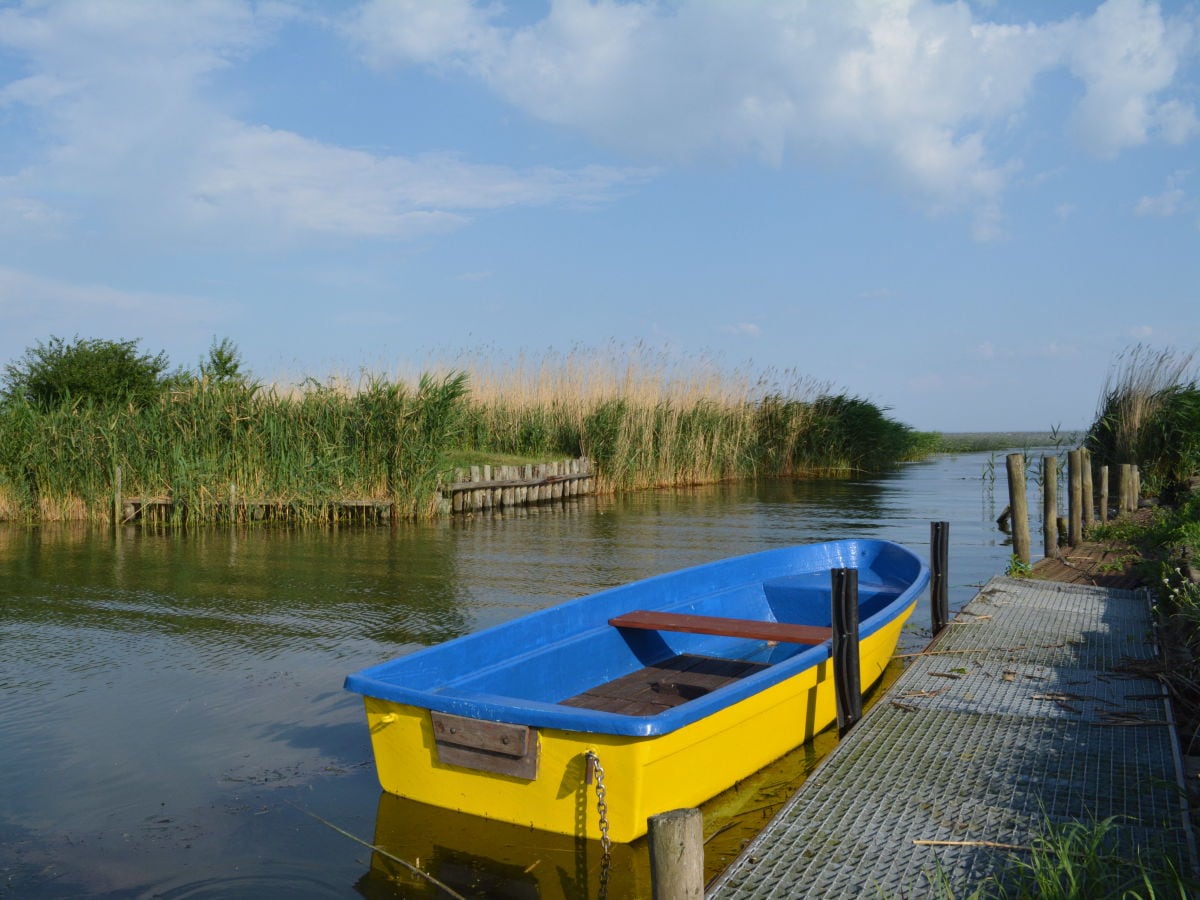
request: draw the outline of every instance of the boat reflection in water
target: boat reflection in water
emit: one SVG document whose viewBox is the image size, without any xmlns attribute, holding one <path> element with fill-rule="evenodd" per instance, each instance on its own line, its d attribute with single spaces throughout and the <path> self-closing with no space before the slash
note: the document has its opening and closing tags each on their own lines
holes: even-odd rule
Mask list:
<svg viewBox="0 0 1200 900">
<path fill-rule="evenodd" d="M 585 840 L 491 820 L 428 805 L 383 792 L 380 797 L 370 869 L 356 884 L 356 889 L 366 898 L 423 897 L 444 898 L 447 893 L 391 857 L 411 863 L 463 896 L 529 900 L 552 898 L 583 900 L 605 897 L 649 897 L 651 892 L 647 841 L 612 845 L 608 865 L 604 865 L 600 841 Z"/>
<path fill-rule="evenodd" d="M 526 898 L 576 900 L 597 900 L 604 897 L 649 897 L 652 893 L 647 839 L 613 845 L 608 870 L 604 872 L 600 842 L 495 821 L 424 804 L 381 791 L 374 840 L 381 852 L 372 853 L 370 868 L 356 883 L 357 890 L 370 900 L 401 897 L 442 898 L 448 895 L 385 854 L 415 865 L 465 897 Z M 701 805 L 704 822 L 706 882 L 724 870 L 794 793 L 838 742 L 837 727 L 833 727 Z M 863 704 L 869 710 L 903 669 L 895 661 Z"/>
</svg>

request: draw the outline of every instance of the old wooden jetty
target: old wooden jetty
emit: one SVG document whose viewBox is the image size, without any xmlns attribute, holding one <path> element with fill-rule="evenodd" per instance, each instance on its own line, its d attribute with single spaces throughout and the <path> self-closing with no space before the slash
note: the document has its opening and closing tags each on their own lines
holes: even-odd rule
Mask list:
<svg viewBox="0 0 1200 900">
<path fill-rule="evenodd" d="M 997 577 L 988 583 L 852 730 L 763 831 L 710 887 L 711 898 L 964 896 L 988 879 L 1004 879 L 1009 855 L 1023 852 L 1049 823 L 1113 820 L 1112 836 L 1123 853 L 1162 851 L 1188 870 L 1196 864 L 1195 845 L 1189 824 L 1176 734 L 1165 690 L 1152 673 L 1157 661 L 1148 594 L 1144 591 Z"/>
<path fill-rule="evenodd" d="M 493 466 L 478 466 L 457 470 L 453 482 L 443 487 L 443 495 L 449 498 L 452 512 L 457 513 L 497 510 L 509 507 L 541 503 L 590 493 L 593 489 L 594 477 L 591 461 L 585 457 L 575 459 L 536 464 Z"/>
<path fill-rule="evenodd" d="M 441 487 L 443 512 L 466 513 L 491 511 L 563 500 L 592 493 L 595 475 L 589 458 L 581 458 L 520 465 L 491 466 L 483 465 L 455 470 L 452 480 Z M 219 521 L 282 521 L 303 520 L 371 524 L 395 519 L 395 504 L 389 497 L 345 498 L 313 500 L 248 496 L 235 485 L 230 485 L 227 496 L 211 499 L 207 517 Z M 114 513 L 119 524 L 136 521 L 159 522 L 187 520 L 190 512 L 186 503 L 170 495 L 145 496 L 121 494 L 119 466 L 114 499 Z"/>
</svg>

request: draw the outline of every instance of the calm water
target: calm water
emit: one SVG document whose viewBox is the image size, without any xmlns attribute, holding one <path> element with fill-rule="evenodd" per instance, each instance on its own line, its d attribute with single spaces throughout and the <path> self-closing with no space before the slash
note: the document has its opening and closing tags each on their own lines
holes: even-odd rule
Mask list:
<svg viewBox="0 0 1200 900">
<path fill-rule="evenodd" d="M 890 476 L 855 481 L 775 482 L 575 501 L 515 514 L 387 530 L 214 530 L 175 532 L 0 528 L 0 895 L 19 897 L 371 897 L 424 895 L 417 881 L 332 827 L 376 843 L 476 892 L 492 896 L 585 896 L 597 892 L 596 849 L 381 798 L 359 698 L 340 689 L 346 672 L 605 587 L 716 558 L 799 542 L 857 536 L 895 539 L 927 556 L 930 520 L 951 521 L 951 606 L 962 606 L 984 580 L 1004 570 L 1011 550 L 993 523 L 1005 501 L 1002 472 L 993 497 L 985 476 L 989 454 L 964 454 L 906 466 Z M 821 749 L 806 748 L 707 807 L 710 867 L 735 852 L 746 828 L 756 828 L 814 762 Z M 636 847 L 613 859 L 611 897 L 645 892 L 644 851 Z M 904 637 L 907 650 L 923 647 L 930 613 L 924 601 Z"/>
</svg>

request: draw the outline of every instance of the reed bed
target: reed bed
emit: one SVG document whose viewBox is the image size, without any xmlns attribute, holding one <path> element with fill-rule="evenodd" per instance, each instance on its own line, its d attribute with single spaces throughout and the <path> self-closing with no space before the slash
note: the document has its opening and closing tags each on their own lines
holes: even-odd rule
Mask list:
<svg viewBox="0 0 1200 900">
<path fill-rule="evenodd" d="M 1089 430 L 1085 443 L 1099 464 L 1136 463 L 1141 469 L 1144 487 L 1151 493 L 1171 493 L 1180 489 L 1200 470 L 1200 388 L 1191 352 L 1183 354 L 1170 350 L 1156 351 L 1140 343 L 1119 356 L 1103 387 L 1094 423 Z"/>
<path fill-rule="evenodd" d="M 13 400 L 0 407 L 0 519 L 36 521 L 110 518 L 119 467 L 123 497 L 168 498 L 189 521 L 228 520 L 264 504 L 287 510 L 292 519 L 328 519 L 345 500 L 377 500 L 405 518 L 426 518 L 438 512 L 440 485 L 449 479 L 450 460 L 467 454 L 516 456 L 534 461 L 580 455 L 592 458 L 600 492 L 703 483 L 759 476 L 845 476 L 879 470 L 933 449 L 929 441 L 867 401 L 832 392 L 828 385 L 787 372 L 750 377 L 702 360 L 683 366 L 645 348 L 610 348 L 495 364 L 488 355 L 460 360 L 410 382 L 376 376 L 264 387 L 244 380 L 186 382 L 141 405 L 73 402 L 48 409 Z"/>
<path fill-rule="evenodd" d="M 590 456 L 597 468 L 599 490 L 622 490 L 704 483 L 758 476 L 845 476 L 884 469 L 902 460 L 932 451 L 932 443 L 867 401 L 834 393 L 830 385 L 792 371 L 769 370 L 756 376 L 739 370 L 729 371 L 710 359 L 682 361 L 641 344 L 628 348 L 615 344 L 596 350 L 580 348 L 566 354 L 548 354 L 537 360 L 524 357 L 496 366 L 493 354 L 483 353 L 453 363 L 467 373 L 472 387 L 463 435 L 472 450 L 533 455 L 559 453 Z"/>
<path fill-rule="evenodd" d="M 10 520 L 48 521 L 108 518 L 112 512 L 118 466 L 124 497 L 171 498 L 177 512 L 194 522 L 236 517 L 255 504 L 267 504 L 299 519 L 328 516 L 334 504 L 347 499 L 376 499 L 407 519 L 431 515 L 436 506 L 445 450 L 454 440 L 465 383 L 463 376 L 423 377 L 416 387 L 373 379 L 349 396 L 335 387 L 313 385 L 296 397 L 242 383 L 210 383 L 200 380 L 183 389 L 166 391 L 145 406 L 74 403 L 46 409 L 14 401 L 0 409 L 0 508 Z"/>
</svg>

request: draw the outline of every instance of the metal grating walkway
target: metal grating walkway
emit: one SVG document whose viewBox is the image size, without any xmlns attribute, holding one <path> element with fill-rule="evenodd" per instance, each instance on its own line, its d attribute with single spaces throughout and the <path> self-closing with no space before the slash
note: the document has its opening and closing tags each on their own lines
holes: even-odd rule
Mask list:
<svg viewBox="0 0 1200 900">
<path fill-rule="evenodd" d="M 1007 853 L 987 847 L 915 845 L 914 840 L 1026 844 L 1049 821 L 1118 817 L 1117 839 L 1129 847 L 1159 847 L 1186 860 L 1194 858 L 1174 729 L 1163 690 L 1156 680 L 1121 670 L 1156 655 L 1147 598 L 1144 593 L 998 577 L 992 580 L 826 759 L 795 796 L 710 889 L 709 897 L 737 898 L 921 897 L 935 892 L 930 879 L 940 870 L 942 884 L 959 897 L 1000 869 Z"/>
</svg>

